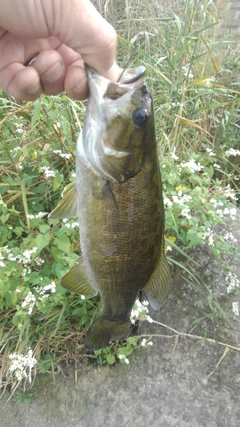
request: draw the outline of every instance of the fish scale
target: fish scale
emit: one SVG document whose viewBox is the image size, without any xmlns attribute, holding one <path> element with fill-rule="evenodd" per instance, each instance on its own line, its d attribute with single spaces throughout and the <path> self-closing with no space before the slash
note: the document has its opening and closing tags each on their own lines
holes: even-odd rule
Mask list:
<svg viewBox="0 0 240 427">
<path fill-rule="evenodd" d="M 102 311 L 93 322 L 86 334 L 85 345 L 87 349 L 92 350 L 107 346 L 109 341 L 125 339 L 131 332 L 130 314 L 140 289 L 154 309 L 160 309 L 167 297 L 169 291 L 170 273 L 164 250 L 164 213 L 161 184 L 154 125 L 154 118 L 152 98 L 146 84 L 144 67 L 124 70 L 126 83 L 122 77 L 120 82 L 112 82 L 101 76 L 94 70 L 87 67 L 90 94 L 83 129 L 77 143 L 76 168 L 76 183 L 74 187 L 67 187 L 62 200 L 50 215 L 51 218 L 63 218 L 75 214 L 79 216 L 80 242 L 82 255 L 76 265 L 63 278 L 61 284 L 67 289 L 90 297 L 99 292 L 102 300 Z"/>
</svg>

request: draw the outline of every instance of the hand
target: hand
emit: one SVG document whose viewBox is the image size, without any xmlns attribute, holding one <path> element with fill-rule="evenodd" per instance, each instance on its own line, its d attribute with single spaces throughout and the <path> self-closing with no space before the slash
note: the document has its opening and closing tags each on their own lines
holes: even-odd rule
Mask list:
<svg viewBox="0 0 240 427">
<path fill-rule="evenodd" d="M 1 0 L 0 27 L 0 87 L 9 94 L 19 99 L 33 100 L 39 97 L 42 92 L 53 96 L 65 90 L 69 96 L 75 99 L 85 99 L 88 95 L 87 77 L 84 68 L 84 62 L 96 69 L 99 73 L 111 79 L 116 80 L 118 72 L 118 68 L 115 63 L 116 41 L 116 34 L 112 26 L 103 19 L 89 0 Z M 36 55 L 36 60 L 28 66 L 23 65 Z"/>
</svg>

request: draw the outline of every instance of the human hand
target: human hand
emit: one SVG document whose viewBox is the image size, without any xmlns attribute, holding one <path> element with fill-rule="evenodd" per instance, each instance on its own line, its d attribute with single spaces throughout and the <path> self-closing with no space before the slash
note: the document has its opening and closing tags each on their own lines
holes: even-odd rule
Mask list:
<svg viewBox="0 0 240 427">
<path fill-rule="evenodd" d="M 103 19 L 89 0 L 1 0 L 0 29 L 0 87 L 9 94 L 19 99 L 33 100 L 39 97 L 41 93 L 56 95 L 65 89 L 69 96 L 75 99 L 85 99 L 88 95 L 87 77 L 84 68 L 84 62 L 94 68 L 101 74 L 116 81 L 118 73 L 118 68 L 114 61 L 116 49 L 116 34 L 112 26 Z M 36 59 L 28 66 L 23 65 L 36 55 Z"/>
</svg>

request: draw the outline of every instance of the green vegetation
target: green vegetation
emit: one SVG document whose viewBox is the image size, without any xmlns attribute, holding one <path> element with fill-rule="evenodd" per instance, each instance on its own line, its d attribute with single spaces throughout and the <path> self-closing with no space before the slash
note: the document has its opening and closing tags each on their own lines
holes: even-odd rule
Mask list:
<svg viewBox="0 0 240 427">
<path fill-rule="evenodd" d="M 85 103 L 75 102 L 67 98 L 64 94 L 57 97 L 43 97 L 33 103 L 21 103 L 0 92 L 0 267 L 0 377 L 4 391 L 11 383 L 11 394 L 20 385 L 27 388 L 36 372 L 59 371 L 64 363 L 85 364 L 92 360 L 99 364 L 129 363 L 127 357 L 139 346 L 149 346 L 148 341 L 141 342 L 139 337 L 129 337 L 125 343 L 114 342 L 111 346 L 88 355 L 83 348 L 83 333 L 99 310 L 100 301 L 98 297 L 88 300 L 80 296 L 68 293 L 59 284 L 60 279 L 73 265 L 79 254 L 79 236 L 77 220 L 70 220 L 59 222 L 47 219 L 47 215 L 57 204 L 64 186 L 74 180 L 75 159 L 75 142 L 83 122 Z M 231 234 L 218 236 L 213 227 L 235 217 L 235 205 L 239 196 L 240 146 L 240 95 L 239 84 L 240 58 L 234 43 L 227 41 L 214 41 L 216 13 L 213 3 L 208 6 L 186 0 L 183 10 L 177 15 L 169 11 L 165 14 L 156 6 L 149 12 L 149 16 L 132 6 L 120 21 L 113 22 L 119 31 L 119 64 L 124 65 L 132 48 L 131 42 L 139 31 L 146 31 L 145 42 L 139 47 L 131 66 L 146 64 L 148 83 L 154 98 L 155 108 L 155 119 L 166 210 L 166 229 L 167 247 L 178 247 L 179 242 L 186 247 L 207 243 L 217 258 L 221 260 L 224 254 L 235 254 L 234 240 Z M 202 313 L 202 318 L 210 318 L 217 323 L 219 316 L 225 317 L 220 306 L 209 298 L 211 290 L 202 288 L 196 277 L 192 277 L 192 283 L 205 298 L 210 311 Z M 229 269 L 227 291 L 237 294 L 239 283 L 231 266 L 224 266 Z M 136 302 L 134 318 L 148 319 L 147 308 Z M 237 300 L 233 308 L 235 315 L 239 314 Z M 111 1 L 107 16 L 111 21 Z"/>
</svg>

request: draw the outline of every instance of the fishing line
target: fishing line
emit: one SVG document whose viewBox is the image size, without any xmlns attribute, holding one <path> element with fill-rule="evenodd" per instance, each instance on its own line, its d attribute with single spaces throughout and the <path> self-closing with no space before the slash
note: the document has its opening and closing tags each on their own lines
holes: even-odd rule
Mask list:
<svg viewBox="0 0 240 427">
<path fill-rule="evenodd" d="M 136 38 L 133 44 L 134 44 L 134 47 L 120 75 L 117 81 L 117 83 L 120 82 L 121 79 L 124 73 L 128 67 L 138 47 L 142 41 L 143 37 L 145 36 L 145 32 L 140 32 L 136 37 Z"/>
</svg>

